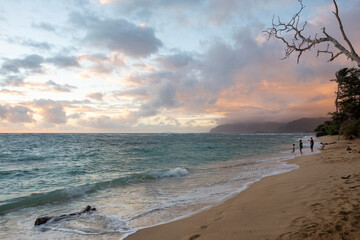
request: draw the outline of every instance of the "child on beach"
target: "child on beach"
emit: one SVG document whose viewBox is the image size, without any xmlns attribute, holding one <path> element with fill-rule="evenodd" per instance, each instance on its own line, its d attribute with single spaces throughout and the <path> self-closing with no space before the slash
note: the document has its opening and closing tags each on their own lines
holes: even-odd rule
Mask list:
<svg viewBox="0 0 360 240">
<path fill-rule="evenodd" d="M 293 144 L 292 147 L 292 153 L 295 153 L 295 144 Z"/>
<path fill-rule="evenodd" d="M 303 144 L 302 140 L 300 140 L 299 143 L 299 149 L 301 154 L 302 154 Z"/>
</svg>

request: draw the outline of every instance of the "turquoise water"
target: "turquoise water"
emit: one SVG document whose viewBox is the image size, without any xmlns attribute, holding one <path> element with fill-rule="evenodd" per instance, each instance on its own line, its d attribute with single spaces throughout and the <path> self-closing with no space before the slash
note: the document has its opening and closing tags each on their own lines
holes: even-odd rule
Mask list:
<svg viewBox="0 0 360 240">
<path fill-rule="evenodd" d="M 0 134 L 0 238 L 18 239 L 16 233 L 22 233 L 22 238 L 46 239 L 50 238 L 73 239 L 119 239 L 141 228 L 173 220 L 193 213 L 220 202 L 245 188 L 262 177 L 292 170 L 297 166 L 284 164 L 284 160 L 295 157 L 290 153 L 291 145 L 301 139 L 306 141 L 308 137 L 302 134 L 255 134 L 251 135 L 229 134 Z M 86 205 L 96 206 L 97 210 L 94 214 L 85 214 L 77 218 L 48 223 L 40 227 L 33 227 L 36 217 L 48 215 L 54 216 L 82 210 Z"/>
</svg>

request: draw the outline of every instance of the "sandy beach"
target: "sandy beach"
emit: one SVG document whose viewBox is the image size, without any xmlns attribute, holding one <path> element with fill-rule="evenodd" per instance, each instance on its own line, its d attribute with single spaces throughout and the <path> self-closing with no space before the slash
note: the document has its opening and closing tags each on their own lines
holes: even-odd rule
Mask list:
<svg viewBox="0 0 360 240">
<path fill-rule="evenodd" d="M 333 137 L 323 137 L 319 140 L 327 144 L 322 153 L 296 158 L 288 162 L 298 164 L 300 168 L 288 173 L 264 178 L 233 198 L 228 200 L 222 204 L 200 213 L 184 219 L 150 228 L 143 229 L 130 236 L 125 240 L 145 240 L 171 239 L 187 240 L 204 239 L 208 240 L 261 239 L 339 239 L 360 239 L 360 140 L 337 140 L 337 136 Z M 347 150 L 348 145 L 352 150 Z"/>
</svg>

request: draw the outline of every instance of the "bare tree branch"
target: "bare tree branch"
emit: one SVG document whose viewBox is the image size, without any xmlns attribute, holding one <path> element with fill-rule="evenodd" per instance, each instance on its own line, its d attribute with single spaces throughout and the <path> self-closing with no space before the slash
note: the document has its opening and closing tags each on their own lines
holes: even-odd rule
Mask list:
<svg viewBox="0 0 360 240">
<path fill-rule="evenodd" d="M 307 22 L 300 24 L 300 15 L 305 7 L 302 2 L 302 0 L 297 0 L 300 4 L 300 10 L 292 17 L 288 23 L 285 23 L 280 20 L 280 18 L 277 18 L 277 22 L 275 22 L 273 17 L 272 23 L 272 27 L 265 31 L 268 35 L 268 39 L 274 37 L 281 40 L 286 46 L 285 51 L 285 57 L 282 59 L 285 59 L 295 52 L 297 53 L 297 62 L 298 64 L 303 53 L 314 48 L 319 44 L 325 42 L 331 43 L 333 46 L 339 50 L 339 52 L 335 54 L 332 50 L 329 49 L 329 43 L 325 50 L 317 50 L 317 57 L 321 53 L 330 54 L 329 63 L 335 59 L 342 54 L 346 55 L 350 59 L 356 62 L 360 68 L 360 58 L 353 47 L 350 41 L 345 33 L 343 25 L 340 17 L 336 0 L 333 0 L 335 8 L 335 12 L 333 12 L 338 22 L 341 33 L 343 37 L 349 48 L 349 50 L 345 47 L 337 40 L 326 32 L 325 27 L 321 29 L 324 37 L 318 37 L 318 33 L 313 37 L 304 35 L 304 31 L 307 25 Z M 292 34 L 292 38 L 293 39 L 289 40 L 284 37 L 289 34 Z"/>
<path fill-rule="evenodd" d="M 335 12 L 333 12 L 336 17 L 337 21 L 338 21 L 340 30 L 344 39 L 348 45 L 351 51 L 351 53 L 355 53 L 355 51 L 353 47 L 346 34 L 345 33 L 342 23 L 341 18 L 340 18 L 337 4 L 335 0 L 333 0 L 333 1 L 335 8 Z"/>
<path fill-rule="evenodd" d="M 336 58 L 342 54 L 345 54 L 342 52 L 341 51 L 335 54 L 331 51 L 329 51 L 329 46 L 330 46 L 328 43 L 327 48 L 326 50 L 318 50 L 317 53 L 317 58 L 320 54 L 321 53 L 326 53 L 331 55 L 330 60 L 329 58 L 329 62 L 333 61 Z"/>
</svg>

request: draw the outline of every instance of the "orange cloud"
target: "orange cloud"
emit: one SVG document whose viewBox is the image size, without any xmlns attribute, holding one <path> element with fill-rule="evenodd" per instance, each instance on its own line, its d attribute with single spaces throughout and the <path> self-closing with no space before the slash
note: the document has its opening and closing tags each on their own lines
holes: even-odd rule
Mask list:
<svg viewBox="0 0 360 240">
<path fill-rule="evenodd" d="M 15 95 L 24 95 L 24 93 L 19 91 L 5 89 L 1 89 L 0 92 L 0 94 Z"/>
</svg>

